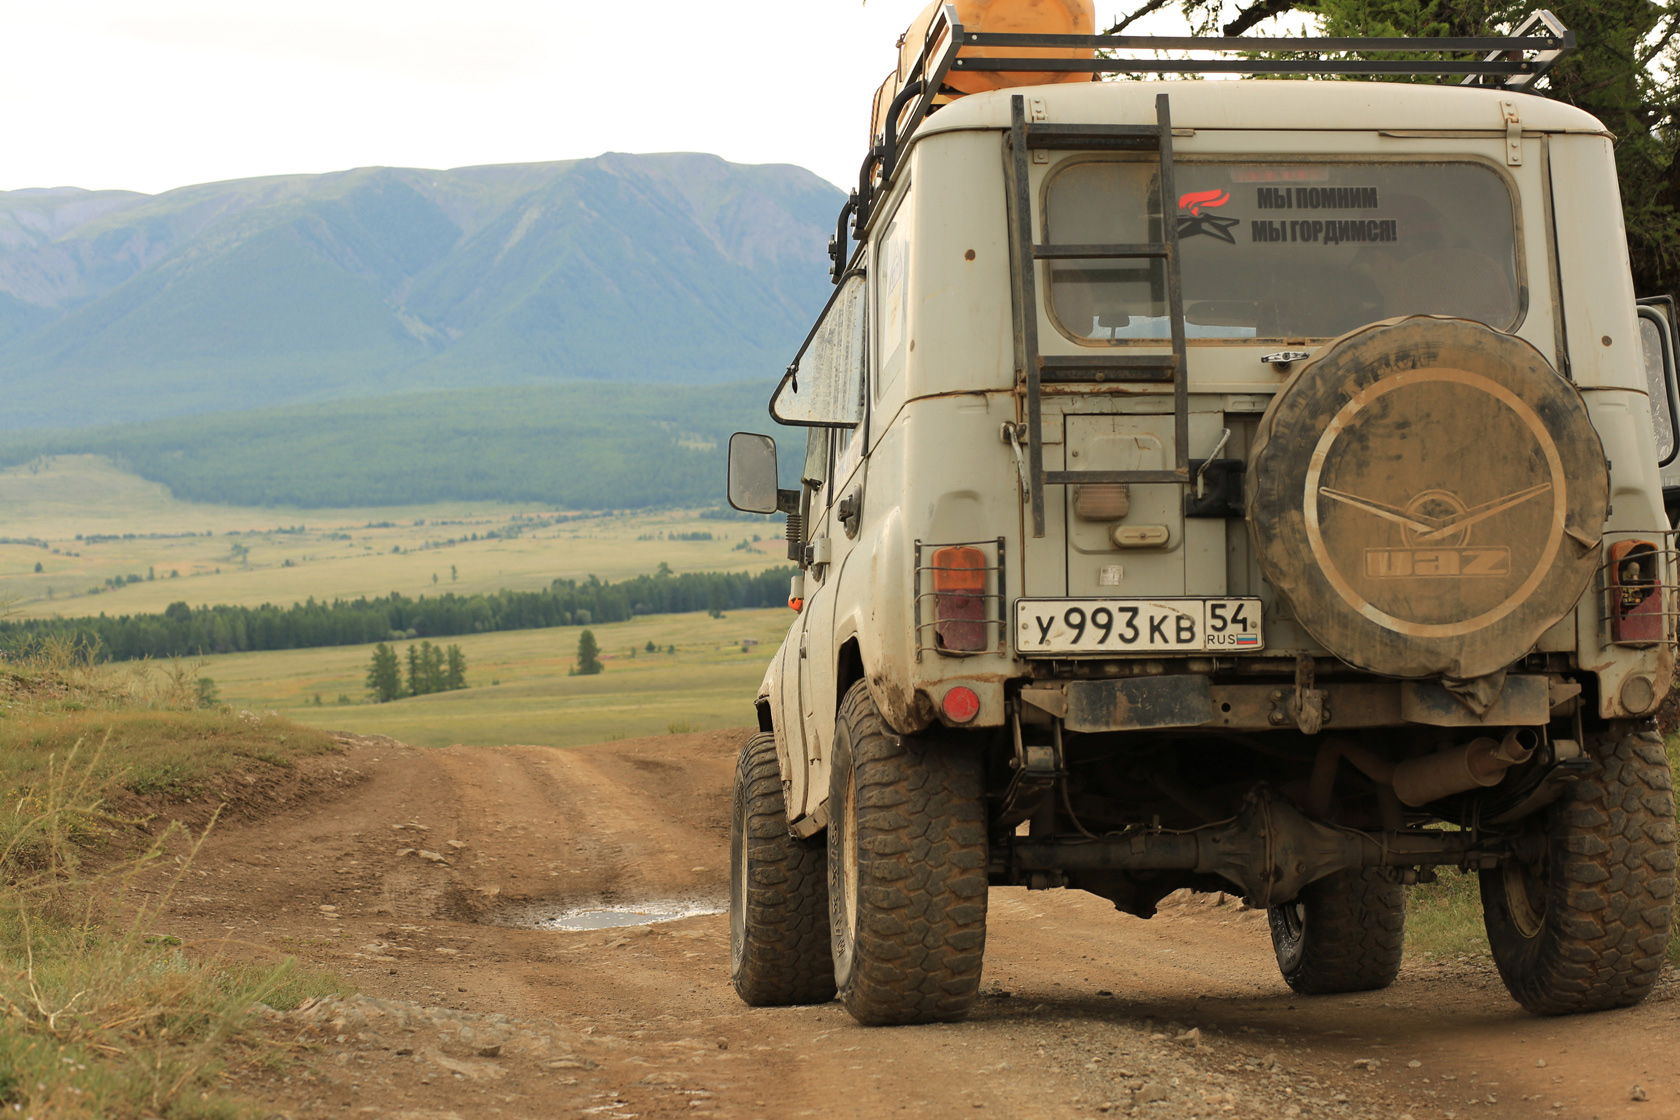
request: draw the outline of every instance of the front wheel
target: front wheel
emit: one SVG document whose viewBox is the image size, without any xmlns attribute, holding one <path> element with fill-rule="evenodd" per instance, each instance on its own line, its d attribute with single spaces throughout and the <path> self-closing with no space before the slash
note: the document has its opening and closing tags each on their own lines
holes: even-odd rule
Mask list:
<svg viewBox="0 0 1680 1120">
<path fill-rule="evenodd" d="M 1539 815 L 1543 841 L 1530 862 L 1511 861 L 1479 874 L 1485 924 L 1494 960 L 1509 992 L 1525 1009 L 1538 1014 L 1567 1014 L 1631 1006 L 1646 997 L 1660 973 L 1669 943 L 1675 885 L 1676 828 L 1671 776 L 1662 738 L 1656 731 L 1623 728 L 1595 740 L 1590 754 L 1603 766 L 1600 773 L 1578 779 L 1559 800 Z"/>
<path fill-rule="evenodd" d="M 1394 982 L 1400 969 L 1404 945 L 1405 889 L 1375 869 L 1343 871 L 1307 885 L 1296 900 L 1267 910 L 1274 948 L 1284 980 L 1294 991 L 1308 996 L 1384 989 Z"/>
<path fill-rule="evenodd" d="M 973 748 L 900 737 L 886 725 L 862 681 L 850 689 L 839 710 L 831 760 L 828 843 L 830 917 L 834 970 L 840 998 L 849 1013 L 864 1025 L 912 1024 L 959 1019 L 972 1005 L 981 982 L 988 886 L 982 756 Z"/>
<path fill-rule="evenodd" d="M 827 933 L 827 879 L 823 843 L 802 841 L 789 833 L 781 776 L 773 734 L 761 733 L 748 740 L 739 758 L 735 781 L 731 830 L 731 890 L 730 929 L 732 982 L 740 998 L 752 1006 L 781 1006 L 827 1002 L 835 993 Z"/>
</svg>

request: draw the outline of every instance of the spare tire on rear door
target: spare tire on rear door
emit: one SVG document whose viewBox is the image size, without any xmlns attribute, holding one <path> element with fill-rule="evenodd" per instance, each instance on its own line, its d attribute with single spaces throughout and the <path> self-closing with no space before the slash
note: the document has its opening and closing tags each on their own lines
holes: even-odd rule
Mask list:
<svg viewBox="0 0 1680 1120">
<path fill-rule="evenodd" d="M 1597 568 L 1610 487 L 1604 451 L 1579 393 L 1528 343 L 1469 320 L 1416 316 L 1364 326 L 1322 347 L 1284 384 L 1259 425 L 1249 464 L 1248 523 L 1262 571 L 1315 640 L 1354 667 L 1390 676 L 1472 678 L 1499 671 L 1529 651 L 1542 633 L 1572 610 Z"/>
</svg>

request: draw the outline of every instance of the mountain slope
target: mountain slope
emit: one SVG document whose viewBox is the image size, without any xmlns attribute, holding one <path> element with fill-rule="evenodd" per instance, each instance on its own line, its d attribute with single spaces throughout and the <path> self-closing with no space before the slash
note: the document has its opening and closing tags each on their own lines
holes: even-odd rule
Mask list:
<svg viewBox="0 0 1680 1120">
<path fill-rule="evenodd" d="M 574 379 L 702 384 L 772 377 L 784 365 L 828 291 L 823 250 L 839 193 L 797 167 L 732 165 L 709 155 L 608 155 L 589 161 L 434 171 L 387 168 L 198 185 L 156 196 L 59 189 L 0 193 L 0 365 L 10 389 L 0 428 L 59 427 L 374 395 L 419 388 L 541 384 Z"/>
<path fill-rule="evenodd" d="M 420 504 L 452 500 L 536 502 L 563 508 L 601 509 L 722 503 L 726 438 L 734 429 L 767 427 L 764 406 L 772 383 L 735 383 L 701 387 L 572 383 L 548 386 L 462 389 L 174 418 L 74 431 L 16 431 L 0 434 L 0 467 L 26 463 L 40 456 L 91 454 L 109 457 L 148 480 L 163 483 L 178 499 L 243 506 L 344 507 Z M 798 453 L 782 452 L 790 470 L 797 469 Z M 788 445 L 803 450 L 802 431 Z"/>
</svg>

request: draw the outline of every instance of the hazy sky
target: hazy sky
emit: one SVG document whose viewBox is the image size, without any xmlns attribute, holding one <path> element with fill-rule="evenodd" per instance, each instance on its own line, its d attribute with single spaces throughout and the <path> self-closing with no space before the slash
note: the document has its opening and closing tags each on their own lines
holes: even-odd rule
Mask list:
<svg viewBox="0 0 1680 1120">
<path fill-rule="evenodd" d="M 707 151 L 741 163 L 799 163 L 836 182 L 853 181 L 867 141 L 869 96 L 894 61 L 894 41 L 926 0 L 639 0 L 283 0 L 0 0 L 0 29 L 7 57 L 0 78 L 6 125 L 0 136 L 0 190 L 65 185 L 156 192 L 191 183 L 287 172 L 318 172 L 370 165 L 443 167 L 589 157 L 605 151 Z M 1098 0 L 1098 21 L 1129 5 Z"/>
</svg>

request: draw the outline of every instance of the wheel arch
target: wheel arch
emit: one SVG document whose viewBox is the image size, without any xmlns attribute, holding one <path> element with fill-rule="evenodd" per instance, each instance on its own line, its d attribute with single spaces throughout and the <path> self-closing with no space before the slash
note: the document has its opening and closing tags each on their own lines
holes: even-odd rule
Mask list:
<svg viewBox="0 0 1680 1120">
<path fill-rule="evenodd" d="M 835 702 L 836 711 L 849 690 L 856 682 L 867 679 L 859 639 L 855 633 L 840 645 L 836 657 L 835 679 L 836 683 Z"/>
</svg>

